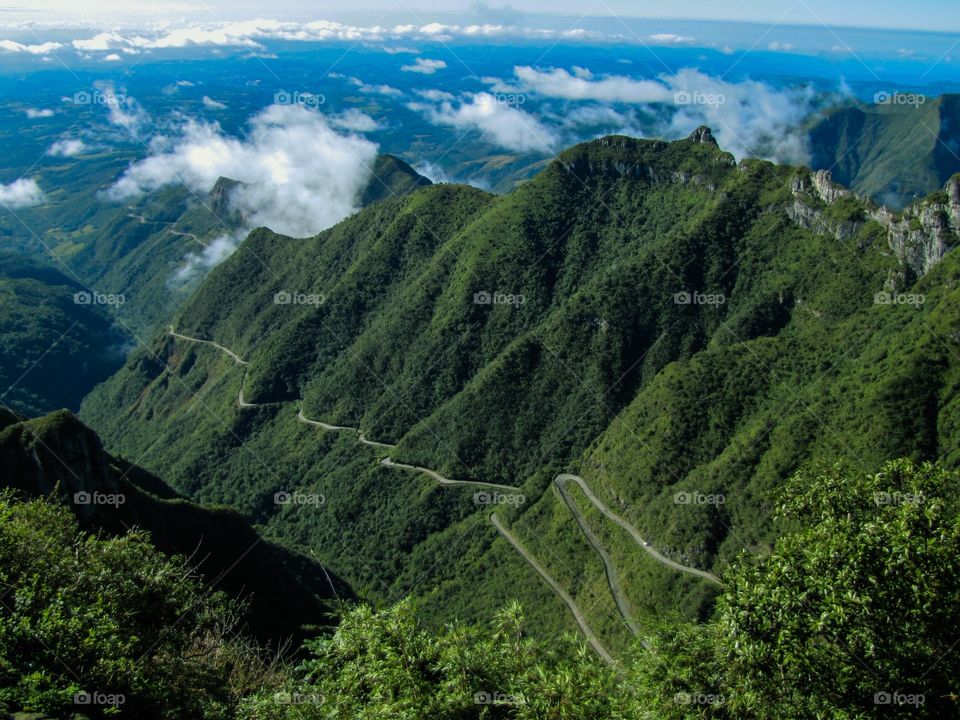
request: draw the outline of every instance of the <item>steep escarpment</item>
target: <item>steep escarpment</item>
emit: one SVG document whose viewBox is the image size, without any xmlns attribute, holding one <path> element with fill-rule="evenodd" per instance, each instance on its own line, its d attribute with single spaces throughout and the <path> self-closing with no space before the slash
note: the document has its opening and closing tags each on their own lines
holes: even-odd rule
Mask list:
<svg viewBox="0 0 960 720">
<path fill-rule="evenodd" d="M 868 221 L 875 221 L 886 234 L 889 245 L 903 265 L 915 277 L 921 276 L 935 266 L 960 240 L 960 174 L 948 180 L 942 191 L 937 192 L 897 213 L 857 196 L 851 191 L 835 183 L 829 171 L 822 170 L 811 174 L 800 172 L 792 181 L 793 204 L 788 210 L 791 218 L 800 225 L 816 232 L 834 235 L 839 240 L 847 240 L 856 235 Z"/>
</svg>

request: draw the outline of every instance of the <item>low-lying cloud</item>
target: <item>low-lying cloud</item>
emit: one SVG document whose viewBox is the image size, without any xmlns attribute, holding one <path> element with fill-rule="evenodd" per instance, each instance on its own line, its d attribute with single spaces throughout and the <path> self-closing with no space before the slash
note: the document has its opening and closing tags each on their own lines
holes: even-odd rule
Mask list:
<svg viewBox="0 0 960 720">
<path fill-rule="evenodd" d="M 225 233 L 207 244 L 205 248 L 199 253 L 191 252 L 184 257 L 184 263 L 169 280 L 168 284 L 169 288 L 180 288 L 204 276 L 211 269 L 225 260 L 234 252 L 239 244 L 240 240 L 236 235 Z"/>
<path fill-rule="evenodd" d="M 480 92 L 469 96 L 459 101 L 443 100 L 437 105 L 416 102 L 407 104 L 409 109 L 423 113 L 432 123 L 462 129 L 473 129 L 479 132 L 483 139 L 491 143 L 516 152 L 549 153 L 555 149 L 558 141 L 556 133 L 533 115 L 513 106 L 490 93 Z"/>
<path fill-rule="evenodd" d="M 22 178 L 8 184 L 0 184 L 0 207 L 12 209 L 18 209 L 38 205 L 43 202 L 43 194 L 37 182 L 31 178 Z"/>
<path fill-rule="evenodd" d="M 619 117 L 625 122 L 617 131 L 626 134 L 643 134 L 634 110 L 657 109 L 650 117 L 663 117 L 667 120 L 647 125 L 649 134 L 670 137 L 680 136 L 703 124 L 710 125 L 722 146 L 738 157 L 755 156 L 788 163 L 808 162 L 806 139 L 801 129 L 802 122 L 823 102 L 810 87 L 776 88 L 762 82 L 750 80 L 731 82 L 690 69 L 649 79 L 638 79 L 620 75 L 597 76 L 586 68 L 540 70 L 529 66 L 517 66 L 511 79 L 483 78 L 500 99 L 504 95 L 566 101 L 568 105 L 562 112 L 552 112 L 553 120 L 568 130 L 578 124 L 591 125 L 595 120 L 607 127 Z M 575 142 L 578 138 L 564 134 L 563 142 Z M 601 106 L 585 106 L 580 103 L 605 103 Z"/>
<path fill-rule="evenodd" d="M 266 226 L 280 233 L 295 236 L 310 236 L 334 224 L 355 210 L 360 192 L 368 180 L 378 149 L 374 143 L 356 134 L 339 134 L 319 111 L 299 105 L 271 105 L 251 119 L 249 131 L 245 137 L 228 137 L 217 123 L 188 121 L 179 136 L 157 136 L 151 141 L 152 155 L 130 166 L 106 194 L 113 200 L 124 201 L 166 186 L 181 184 L 198 193 L 208 193 L 219 177 L 228 177 L 242 183 L 231 191 L 230 202 L 255 226 Z"/>
<path fill-rule="evenodd" d="M 64 138 L 54 143 L 49 149 L 49 154 L 53 156 L 66 157 L 73 157 L 78 155 L 87 149 L 87 145 L 80 139 L 68 138 Z"/>
<path fill-rule="evenodd" d="M 417 57 L 413 65 L 405 65 L 401 66 L 401 71 L 418 73 L 428 75 L 433 75 L 439 70 L 445 69 L 447 65 L 446 61 Z"/>
</svg>

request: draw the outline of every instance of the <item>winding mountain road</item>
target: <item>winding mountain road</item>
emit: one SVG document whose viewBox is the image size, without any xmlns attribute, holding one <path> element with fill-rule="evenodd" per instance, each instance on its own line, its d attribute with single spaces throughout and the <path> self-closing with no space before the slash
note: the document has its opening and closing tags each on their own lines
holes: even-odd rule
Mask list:
<svg viewBox="0 0 960 720">
<path fill-rule="evenodd" d="M 644 539 L 633 525 L 615 513 L 597 497 L 582 478 L 576 475 L 564 473 L 557 476 L 554 481 L 558 488 L 562 489 L 564 484 L 568 482 L 574 482 L 579 486 L 586 496 L 597 508 L 606 517 L 619 525 L 629 533 L 636 543 L 654 559 L 664 565 L 678 571 L 697 576 L 718 584 L 722 584 L 721 580 L 715 575 L 706 571 L 681 564 L 668 558 L 653 548 L 649 542 Z M 569 502 L 567 504 L 576 517 L 580 515 Z"/>
<path fill-rule="evenodd" d="M 559 483 L 555 479 L 554 486 L 563 501 L 573 516 L 587 541 L 600 558 L 604 567 L 609 590 L 614 599 L 621 617 L 634 636 L 639 635 L 639 627 L 633 619 L 633 614 L 625 594 L 622 588 L 614 565 L 609 555 L 589 525 L 563 483 Z"/>
<path fill-rule="evenodd" d="M 490 521 L 499 533 L 524 559 L 550 587 L 554 592 L 566 605 L 574 617 L 581 631 L 597 654 L 610 664 L 615 664 L 613 658 L 590 627 L 585 617 L 573 599 L 546 570 L 540 563 L 499 520 L 494 512 L 490 514 Z"/>
<path fill-rule="evenodd" d="M 441 475 L 435 471 L 427 468 L 395 462 L 391 458 L 387 457 L 380 460 L 380 464 L 384 466 L 419 472 L 428 476 L 435 480 L 439 485 L 454 486 L 469 486 L 490 488 L 511 491 L 511 492 L 519 490 L 518 487 L 478 481 L 452 480 Z"/>
<path fill-rule="evenodd" d="M 248 361 L 244 360 L 234 352 L 228 348 L 213 341 L 198 338 L 181 334 L 175 332 L 173 326 L 169 326 L 169 334 L 174 337 L 182 339 L 191 342 L 205 344 L 214 347 L 230 356 L 238 365 L 249 365 Z"/>
<path fill-rule="evenodd" d="M 303 423 L 320 428 L 327 431 L 345 431 L 357 434 L 359 442 L 366 445 L 378 448 L 389 449 L 393 449 L 397 447 L 396 445 L 374 441 L 367 439 L 364 433 L 358 428 L 347 426 L 338 426 L 307 418 L 303 412 L 302 405 L 298 404 L 298 408 L 297 420 Z"/>
<path fill-rule="evenodd" d="M 601 559 L 611 594 L 624 621 L 634 636 L 640 632 L 635 622 L 612 560 L 591 528 L 565 486 L 569 481 L 577 484 L 591 503 L 607 518 L 626 530 L 632 538 L 651 558 L 674 570 L 696 576 L 721 585 L 720 579 L 714 574 L 676 562 L 655 550 L 633 525 L 615 513 L 597 497 L 580 476 L 565 473 L 555 476 L 554 485 L 562 500 L 573 516 L 588 542 Z M 593 649 L 608 663 L 615 664 L 613 658 L 589 626 L 583 613 L 572 598 L 547 571 L 544 567 L 499 520 L 494 512 L 488 517 L 496 530 L 541 577 L 570 610 L 578 626 Z M 397 462 L 388 457 L 379 460 L 382 466 L 425 474 L 442 486 L 470 486 L 515 492 L 518 487 L 486 482 L 448 479 L 432 469 Z M 308 418 L 304 415 L 302 404 L 298 404 L 297 421 L 328 431 L 347 431 L 357 434 L 360 443 L 377 448 L 394 449 L 396 445 L 369 440 L 359 428 L 333 425 Z M 212 346 L 231 357 L 237 365 L 245 366 L 250 364 L 228 348 L 215 342 L 177 333 L 171 325 L 168 334 L 183 340 Z M 240 408 L 255 408 L 261 404 L 245 402 L 243 395 L 243 381 L 237 397 Z"/>
</svg>

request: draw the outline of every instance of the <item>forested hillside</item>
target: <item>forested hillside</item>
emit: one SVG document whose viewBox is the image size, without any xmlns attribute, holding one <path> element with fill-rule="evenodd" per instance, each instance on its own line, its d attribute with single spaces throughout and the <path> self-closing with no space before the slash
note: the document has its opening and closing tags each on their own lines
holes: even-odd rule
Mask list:
<svg viewBox="0 0 960 720">
<path fill-rule="evenodd" d="M 703 128 L 674 143 L 609 137 L 569 149 L 530 182 L 501 198 L 464 186 L 439 185 L 381 201 L 312 239 L 292 239 L 257 229 L 230 259 L 210 275 L 174 320 L 174 333 L 162 333 L 84 403 L 82 415 L 112 450 L 162 474 L 179 491 L 204 502 L 229 503 L 279 541 L 314 550 L 364 596 L 381 603 L 412 596 L 423 621 L 484 620 L 514 597 L 524 601 L 531 631 L 543 636 L 584 625 L 616 656 L 626 651 L 640 627 L 669 612 L 688 618 L 709 618 L 728 563 L 742 550 L 764 554 L 790 525 L 775 520 L 773 495 L 805 462 L 844 459 L 864 470 L 901 456 L 956 465 L 957 260 L 952 250 L 960 227 L 960 179 L 897 216 L 835 185 L 827 174 L 751 160 L 736 163 Z M 276 508 L 274 493 L 293 490 L 325 496 L 323 507 Z M 377 461 L 389 455 L 393 462 L 436 470 L 439 478 Z M 560 482 L 557 474 L 573 472 L 583 483 Z"/>
</svg>

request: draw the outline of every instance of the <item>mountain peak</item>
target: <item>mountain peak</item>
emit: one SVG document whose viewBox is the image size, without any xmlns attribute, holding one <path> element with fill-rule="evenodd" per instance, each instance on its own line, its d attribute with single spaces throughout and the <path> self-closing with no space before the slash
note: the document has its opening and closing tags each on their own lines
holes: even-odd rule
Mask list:
<svg viewBox="0 0 960 720">
<path fill-rule="evenodd" d="M 715 146 L 719 146 L 709 126 L 701 125 L 688 136 L 688 139 L 693 142 L 700 144 L 711 144 Z"/>
</svg>

